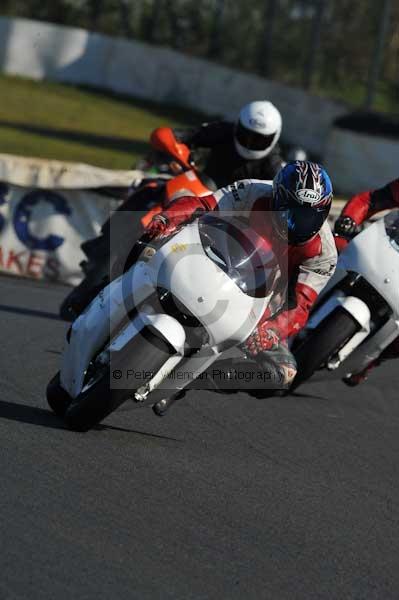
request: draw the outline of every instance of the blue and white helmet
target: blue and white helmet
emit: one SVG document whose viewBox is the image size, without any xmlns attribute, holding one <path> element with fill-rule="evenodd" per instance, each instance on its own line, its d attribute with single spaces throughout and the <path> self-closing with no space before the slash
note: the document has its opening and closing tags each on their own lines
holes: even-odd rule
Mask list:
<svg viewBox="0 0 399 600">
<path fill-rule="evenodd" d="M 331 181 L 325 169 L 319 164 L 307 161 L 301 161 L 297 160 L 289 163 L 278 172 L 273 183 L 273 218 L 275 226 L 279 234 L 287 239 L 289 243 L 296 244 L 304 243 L 316 235 L 320 230 L 329 213 L 333 197 L 333 191 Z"/>
</svg>

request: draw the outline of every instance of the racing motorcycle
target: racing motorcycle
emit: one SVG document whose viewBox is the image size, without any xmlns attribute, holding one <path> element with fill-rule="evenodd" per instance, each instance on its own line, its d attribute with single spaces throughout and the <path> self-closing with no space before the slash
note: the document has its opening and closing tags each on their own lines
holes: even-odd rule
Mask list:
<svg viewBox="0 0 399 600">
<path fill-rule="evenodd" d="M 335 274 L 323 292 L 305 328 L 295 339 L 292 348 L 298 363 L 298 371 L 292 389 L 297 387 L 312 376 L 318 370 L 334 371 L 336 375 L 345 379 L 362 371 L 373 361 L 379 357 L 382 352 L 399 334 L 399 210 L 395 210 L 368 226 L 352 240 L 340 255 Z"/>
<path fill-rule="evenodd" d="M 216 186 L 210 178 L 199 172 L 191 158 L 190 149 L 184 144 L 177 141 L 171 128 L 163 127 L 153 131 L 150 142 L 160 164 L 168 164 L 168 173 L 144 179 L 139 185 L 131 189 L 127 198 L 104 224 L 98 237 L 82 243 L 81 247 L 87 258 L 81 265 L 84 275 L 83 281 L 71 291 L 61 304 L 60 315 L 63 319 L 73 321 L 98 293 L 112 278 L 112 266 L 117 260 L 122 262 L 153 217 L 172 201 L 183 195 L 205 196 L 216 190 Z"/>
<path fill-rule="evenodd" d="M 150 400 L 156 414 L 163 415 L 173 402 L 184 394 L 186 387 L 198 378 L 213 364 L 234 349 L 245 359 L 239 347 L 253 330 L 266 309 L 280 310 L 286 298 L 286 284 L 280 259 L 273 249 L 273 243 L 260 236 L 235 217 L 224 218 L 213 213 L 207 213 L 182 227 L 169 237 L 150 242 L 144 237 L 134 245 L 135 256 L 127 270 L 103 289 L 67 331 L 61 369 L 48 385 L 47 396 L 49 405 L 73 430 L 88 431 L 129 398 L 138 403 Z"/>
</svg>

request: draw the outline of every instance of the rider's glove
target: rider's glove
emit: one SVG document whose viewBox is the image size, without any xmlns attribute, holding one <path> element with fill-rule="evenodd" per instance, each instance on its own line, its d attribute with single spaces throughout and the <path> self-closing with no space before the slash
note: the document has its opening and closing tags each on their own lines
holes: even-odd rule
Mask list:
<svg viewBox="0 0 399 600">
<path fill-rule="evenodd" d="M 350 216 L 340 215 L 336 221 L 334 227 L 334 235 L 336 248 L 339 253 L 343 251 L 354 236 L 360 231 L 360 227 L 356 223 Z"/>
<path fill-rule="evenodd" d="M 359 227 L 353 219 L 349 216 L 340 215 L 335 223 L 334 230 L 335 235 L 345 239 L 349 241 L 359 232 Z"/>
<path fill-rule="evenodd" d="M 167 236 L 175 232 L 182 224 L 190 222 L 202 214 L 206 210 L 213 210 L 216 203 L 215 198 L 211 195 L 201 198 L 194 196 L 184 196 L 172 202 L 162 213 L 155 215 L 147 227 L 147 233 L 152 237 Z"/>
<path fill-rule="evenodd" d="M 348 244 L 350 240 L 335 234 L 334 237 L 334 239 L 337 251 L 340 253 L 345 249 Z"/>
<path fill-rule="evenodd" d="M 172 232 L 175 228 L 170 224 L 168 219 L 161 214 L 156 214 L 153 218 L 148 225 L 146 229 L 146 233 L 152 238 L 160 237 L 165 236 Z"/>
<path fill-rule="evenodd" d="M 277 331 L 271 327 L 271 321 L 265 321 L 256 327 L 255 331 L 247 338 L 244 344 L 244 348 L 251 356 L 255 356 L 261 352 L 273 350 L 277 348 L 280 342 L 280 337 Z"/>
</svg>

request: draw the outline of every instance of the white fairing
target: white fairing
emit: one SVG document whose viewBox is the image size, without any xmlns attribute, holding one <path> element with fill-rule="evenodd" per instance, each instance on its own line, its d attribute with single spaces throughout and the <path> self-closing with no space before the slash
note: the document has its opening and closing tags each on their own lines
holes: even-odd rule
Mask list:
<svg viewBox="0 0 399 600">
<path fill-rule="evenodd" d="M 230 277 L 223 272 L 217 265 L 208 258 L 204 252 L 199 235 L 197 222 L 187 226 L 159 250 L 154 260 L 153 273 L 157 275 L 158 286 L 173 290 L 174 295 L 206 328 L 210 337 L 210 344 L 214 346 L 229 340 L 237 343 L 246 339 L 251 332 L 262 315 L 267 305 L 269 297 L 259 299 L 248 296 L 237 287 Z"/>
<path fill-rule="evenodd" d="M 385 230 L 384 219 L 379 219 L 360 234 L 350 243 L 340 257 L 339 262 L 339 267 L 361 274 L 386 300 L 397 315 L 399 310 L 399 252 L 393 247 Z"/>
<path fill-rule="evenodd" d="M 185 331 L 178 321 L 164 312 L 155 290 L 161 288 L 171 291 L 176 299 L 193 315 L 198 319 L 208 334 L 211 354 L 215 359 L 219 352 L 218 345 L 232 346 L 244 341 L 252 331 L 265 311 L 273 291 L 267 297 L 255 298 L 244 293 L 205 253 L 199 234 L 198 221 L 186 226 L 162 246 L 151 258 L 137 262 L 131 269 L 100 292 L 87 309 L 73 324 L 69 341 L 64 349 L 61 372 L 61 384 L 74 399 L 81 392 L 89 362 L 101 351 L 118 351 L 130 341 L 145 325 L 150 324 L 175 348 L 176 354 L 173 364 L 177 364 L 184 354 Z M 138 309 L 138 317 L 120 327 L 121 322 L 133 308 Z M 161 384 L 161 378 L 157 377 L 157 385 Z M 207 364 L 210 360 L 204 359 L 203 364 Z"/>
<path fill-rule="evenodd" d="M 340 351 L 333 368 L 337 368 L 353 354 L 348 362 L 349 372 L 356 372 L 356 365 L 360 369 L 365 367 L 372 359 L 377 358 L 382 351 L 399 333 L 399 247 L 391 240 L 386 231 L 384 219 L 379 219 L 354 238 L 340 256 L 335 274 L 322 294 L 328 298 L 325 302 L 320 302 L 309 321 L 307 327 L 312 330 L 339 306 L 343 308 L 355 318 L 359 324 L 359 330 Z M 392 315 L 386 326 L 381 327 L 387 331 L 384 344 L 378 329 L 369 337 L 373 317 L 365 301 L 352 296 L 344 296 L 337 285 L 337 290 L 330 296 L 329 292 L 348 272 L 359 274 L 383 297 L 392 310 Z M 368 361 L 364 359 L 367 353 Z M 343 366 L 344 371 L 346 363 Z"/>
</svg>

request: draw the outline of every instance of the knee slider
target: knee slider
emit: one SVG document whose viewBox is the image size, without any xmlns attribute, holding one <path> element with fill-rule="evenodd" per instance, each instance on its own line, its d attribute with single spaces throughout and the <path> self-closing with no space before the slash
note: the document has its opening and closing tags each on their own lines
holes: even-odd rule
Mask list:
<svg viewBox="0 0 399 600">
<path fill-rule="evenodd" d="M 290 385 L 294 379 L 297 373 L 297 369 L 295 368 L 291 365 L 282 365 L 281 370 L 282 370 L 283 380 L 283 384 L 286 385 Z"/>
</svg>

